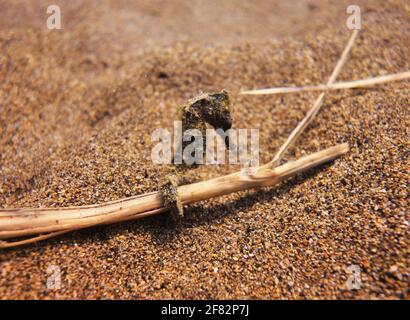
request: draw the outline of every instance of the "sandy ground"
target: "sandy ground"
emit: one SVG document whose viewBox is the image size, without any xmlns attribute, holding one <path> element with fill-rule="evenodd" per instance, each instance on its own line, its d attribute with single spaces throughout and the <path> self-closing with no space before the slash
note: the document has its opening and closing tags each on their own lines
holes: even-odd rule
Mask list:
<svg viewBox="0 0 410 320">
<path fill-rule="evenodd" d="M 344 26 L 347 1 L 89 1 L 60 2 L 63 18 L 63 30 L 46 31 L 46 1 L 2 1 L 0 32 L 0 207 L 47 206 L 53 207 L 99 203 L 155 190 L 162 172 L 151 163 L 151 130 L 161 127 L 171 128 L 179 106 L 201 91 L 229 90 L 234 107 L 234 126 L 238 128 L 260 128 L 261 162 L 267 162 L 314 101 L 318 93 L 280 96 L 238 97 L 238 90 L 270 86 L 325 83 L 350 35 Z M 341 142 L 350 142 L 351 152 L 333 163 L 290 180 L 277 187 L 238 193 L 190 206 L 183 221 L 173 225 L 166 215 L 132 222 L 80 231 L 24 248 L 0 251 L 0 298 L 138 298 L 238 298 L 242 299 L 279 298 L 409 298 L 409 113 L 409 81 L 383 85 L 371 89 L 334 92 L 326 97 L 323 109 L 286 159 L 292 159 Z M 410 70 L 410 7 L 407 1 L 356 1 L 363 10 L 362 31 L 340 76 L 341 81 Z M 204 179 L 236 170 L 232 165 L 199 169 L 191 173 L 191 178 Z M 361 289 L 349 291 L 346 284 L 350 264 L 361 268 Z M 61 269 L 61 289 L 47 290 L 47 270 L 52 265 Z"/>
</svg>

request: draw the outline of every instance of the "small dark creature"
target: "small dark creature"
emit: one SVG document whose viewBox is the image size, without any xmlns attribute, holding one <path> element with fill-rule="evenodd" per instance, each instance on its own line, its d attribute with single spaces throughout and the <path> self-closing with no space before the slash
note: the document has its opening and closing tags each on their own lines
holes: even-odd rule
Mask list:
<svg viewBox="0 0 410 320">
<path fill-rule="evenodd" d="M 197 129 L 202 133 L 203 141 L 203 151 L 205 156 L 206 144 L 206 123 L 212 126 L 215 130 L 220 129 L 224 131 L 229 130 L 232 126 L 232 120 L 228 92 L 224 90 L 219 93 L 207 94 L 209 93 L 203 93 L 190 100 L 183 106 L 181 111 L 182 125 L 182 132 L 192 129 Z M 190 169 L 197 167 L 197 163 L 187 164 L 183 158 L 176 162 L 175 155 L 172 162 L 167 169 L 168 173 L 164 177 L 163 181 L 160 184 L 160 191 L 162 195 L 165 206 L 169 208 L 173 219 L 177 220 L 183 217 L 183 206 L 178 196 L 177 191 L 178 186 L 183 182 L 183 173 Z M 192 141 L 182 141 L 182 153 L 185 148 Z M 226 136 L 225 143 L 229 149 L 229 140 Z"/>
</svg>

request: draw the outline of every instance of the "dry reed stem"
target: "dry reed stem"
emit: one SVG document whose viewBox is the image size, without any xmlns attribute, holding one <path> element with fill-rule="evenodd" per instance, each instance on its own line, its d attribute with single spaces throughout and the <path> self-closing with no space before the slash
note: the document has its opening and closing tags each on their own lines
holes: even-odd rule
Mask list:
<svg viewBox="0 0 410 320">
<path fill-rule="evenodd" d="M 375 77 L 345 82 L 339 82 L 329 85 L 323 85 L 325 84 L 308 86 L 292 87 L 279 87 L 262 89 L 242 91 L 240 94 L 245 95 L 257 95 L 276 94 L 297 93 L 301 92 L 322 91 L 326 91 L 357 88 L 362 88 L 384 83 L 391 82 L 408 79 L 410 78 L 410 71 L 403 72 Z"/>
<path fill-rule="evenodd" d="M 275 167 L 279 165 L 284 155 L 288 149 L 296 140 L 299 136 L 304 130 L 311 122 L 319 111 L 324 99 L 325 93 L 326 92 L 322 92 L 315 102 L 313 106 L 309 111 L 305 117 L 297 126 L 292 132 L 276 154 L 272 161 L 267 164 L 267 166 Z M 358 30 L 354 30 L 345 48 L 334 69 L 327 83 L 328 86 L 334 83 L 342 68 L 344 64 L 347 59 L 348 54 L 350 50 L 353 46 L 355 40 L 358 34 Z"/>
<path fill-rule="evenodd" d="M 33 235 L 41 235 L 32 238 L 14 242 L 0 241 L 0 248 L 12 247 L 38 241 L 56 236 L 71 231 L 98 225 L 115 223 L 154 215 L 168 210 L 164 207 L 159 191 L 145 194 L 97 205 L 76 207 L 56 208 L 0 209 L 0 240 Z M 266 166 L 260 166 L 251 173 L 244 170 L 212 179 L 178 187 L 178 193 L 184 205 L 243 190 L 274 185 L 285 179 L 334 159 L 346 153 L 349 149 L 347 144 L 340 144 L 304 157 L 295 161 L 291 161 L 281 166 L 272 169 Z"/>
</svg>

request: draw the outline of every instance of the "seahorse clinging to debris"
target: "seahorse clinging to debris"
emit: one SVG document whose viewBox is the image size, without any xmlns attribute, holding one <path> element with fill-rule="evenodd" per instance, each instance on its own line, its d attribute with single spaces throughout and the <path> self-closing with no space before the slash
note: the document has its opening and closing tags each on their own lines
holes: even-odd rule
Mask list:
<svg viewBox="0 0 410 320">
<path fill-rule="evenodd" d="M 210 124 L 215 130 L 220 129 L 226 131 L 232 127 L 232 121 L 229 97 L 227 91 L 223 90 L 219 93 L 212 93 L 214 94 L 203 93 L 191 99 L 183 106 L 181 111 L 182 123 L 182 132 L 186 132 L 186 130 L 195 129 L 199 130 L 202 134 L 203 140 L 203 151 L 205 156 L 206 148 L 206 123 Z M 183 217 L 183 206 L 177 194 L 177 187 L 182 181 L 182 173 L 189 169 L 197 167 L 197 163 L 187 164 L 184 158 L 181 159 L 182 163 L 179 165 L 174 156 L 171 166 L 167 167 L 168 171 L 160 185 L 160 191 L 162 195 L 165 207 L 169 207 L 172 217 L 176 220 Z M 192 141 L 182 141 L 182 153 L 186 146 Z M 225 139 L 225 145 L 229 148 L 228 139 Z"/>
</svg>

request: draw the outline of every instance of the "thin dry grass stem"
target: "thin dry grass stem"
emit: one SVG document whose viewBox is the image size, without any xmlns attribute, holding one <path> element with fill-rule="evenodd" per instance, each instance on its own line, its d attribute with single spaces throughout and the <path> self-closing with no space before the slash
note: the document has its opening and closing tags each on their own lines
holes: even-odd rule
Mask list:
<svg viewBox="0 0 410 320">
<path fill-rule="evenodd" d="M 403 72 L 375 77 L 345 82 L 339 82 L 329 85 L 314 85 L 310 86 L 290 87 L 280 87 L 243 91 L 239 94 L 246 95 L 257 95 L 276 94 L 297 93 L 301 92 L 320 91 L 326 91 L 347 89 L 358 88 L 363 88 L 379 84 L 403 80 L 410 79 L 410 71 Z"/>
<path fill-rule="evenodd" d="M 319 111 L 324 99 L 325 93 L 326 92 L 322 92 L 315 102 L 313 106 L 302 121 L 296 127 L 289 136 L 285 142 L 281 147 L 271 162 L 266 165 L 273 167 L 277 167 L 288 149 L 296 140 L 299 136 L 304 130 L 311 122 Z M 328 86 L 332 85 L 335 81 L 341 70 L 344 64 L 347 59 L 348 54 L 353 45 L 356 38 L 358 34 L 358 30 L 354 30 L 345 48 L 334 69 L 327 83 Z"/>
<path fill-rule="evenodd" d="M 50 238 L 72 231 L 98 225 L 108 224 L 146 217 L 161 213 L 167 210 L 158 191 L 97 205 L 61 208 L 50 208 L 4 209 L 0 210 L 0 240 L 0 248 L 14 247 Z M 272 169 L 265 166 L 260 166 L 250 173 L 245 170 L 208 180 L 178 187 L 178 193 L 183 204 L 185 205 L 215 197 L 243 190 L 274 185 L 288 178 L 324 163 L 331 161 L 347 152 L 349 148 L 347 144 L 340 144 Z M 35 236 L 31 238 L 12 242 L 3 241 L 10 238 Z"/>
<path fill-rule="evenodd" d="M 74 229 L 70 230 L 67 230 L 58 232 L 54 232 L 26 239 L 18 241 L 11 241 L 13 242 L 4 241 L 0 240 L 0 249 L 3 249 L 13 247 L 21 246 L 27 244 L 36 242 L 58 236 L 67 233 L 71 231 L 74 231 Z"/>
</svg>

